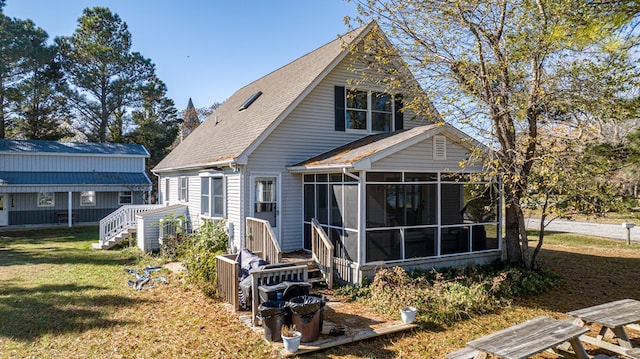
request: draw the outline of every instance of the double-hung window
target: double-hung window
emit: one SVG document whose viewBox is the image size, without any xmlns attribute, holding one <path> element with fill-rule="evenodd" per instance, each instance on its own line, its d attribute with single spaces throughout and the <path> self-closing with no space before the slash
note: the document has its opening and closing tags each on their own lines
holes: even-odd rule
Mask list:
<svg viewBox="0 0 640 359">
<path fill-rule="evenodd" d="M 346 93 L 346 103 L 345 129 L 350 130 L 363 130 L 369 132 L 386 132 L 393 131 L 394 115 L 394 97 L 386 93 L 352 89 L 348 89 Z"/>
<path fill-rule="evenodd" d="M 188 186 L 189 178 L 187 177 L 180 177 L 179 180 L 179 200 L 182 202 L 187 202 L 189 201 L 189 197 Z"/>
<path fill-rule="evenodd" d="M 220 218 L 224 217 L 224 177 L 201 177 L 201 215 L 209 217 Z"/>
</svg>

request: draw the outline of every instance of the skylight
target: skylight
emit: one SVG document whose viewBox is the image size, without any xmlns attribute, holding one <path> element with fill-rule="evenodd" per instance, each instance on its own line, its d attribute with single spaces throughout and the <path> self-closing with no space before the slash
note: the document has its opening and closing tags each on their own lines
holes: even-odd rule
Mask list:
<svg viewBox="0 0 640 359">
<path fill-rule="evenodd" d="M 241 111 L 247 109 L 258 97 L 262 95 L 262 93 L 260 90 L 252 95 L 239 107 L 239 111 Z"/>
</svg>

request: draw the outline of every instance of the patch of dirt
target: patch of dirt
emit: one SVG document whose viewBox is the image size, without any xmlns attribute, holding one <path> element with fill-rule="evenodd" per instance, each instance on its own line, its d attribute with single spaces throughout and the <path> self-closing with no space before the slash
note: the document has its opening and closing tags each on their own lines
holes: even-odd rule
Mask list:
<svg viewBox="0 0 640 359">
<path fill-rule="evenodd" d="M 171 262 L 164 264 L 162 267 L 166 268 L 172 272 L 175 273 L 180 273 L 185 270 L 184 269 L 182 262 Z"/>
</svg>

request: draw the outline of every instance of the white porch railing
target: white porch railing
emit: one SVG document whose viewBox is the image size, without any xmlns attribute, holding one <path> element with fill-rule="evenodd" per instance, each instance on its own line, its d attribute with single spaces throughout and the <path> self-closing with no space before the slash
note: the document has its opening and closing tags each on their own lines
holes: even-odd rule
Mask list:
<svg viewBox="0 0 640 359">
<path fill-rule="evenodd" d="M 319 223 L 315 218 L 312 218 L 311 225 L 311 235 L 312 257 L 317 264 L 327 284 L 328 289 L 332 289 L 334 276 L 333 269 L 334 257 L 333 259 L 334 251 L 334 247 L 327 235 Z"/>
<path fill-rule="evenodd" d="M 100 245 L 106 245 L 108 241 L 129 228 L 135 227 L 136 223 L 136 215 L 149 210 L 157 208 L 164 207 L 164 205 L 158 204 L 152 205 L 124 205 L 104 218 L 100 222 L 100 237 L 99 241 Z"/>
<path fill-rule="evenodd" d="M 282 251 L 275 235 L 269 221 L 264 220 L 251 217 L 246 217 L 246 238 L 245 247 L 253 252 L 262 252 L 263 256 L 263 259 L 272 264 L 280 263 L 282 260 Z"/>
</svg>

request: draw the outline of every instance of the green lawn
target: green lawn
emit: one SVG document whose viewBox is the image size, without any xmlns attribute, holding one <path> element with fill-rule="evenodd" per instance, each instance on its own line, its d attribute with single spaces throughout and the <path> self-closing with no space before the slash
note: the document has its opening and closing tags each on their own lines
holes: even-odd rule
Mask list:
<svg viewBox="0 0 640 359">
<path fill-rule="evenodd" d="M 149 264 L 158 264 L 158 259 L 142 255 L 134 248 L 105 251 L 91 250 L 91 243 L 97 242 L 97 227 L 79 227 L 74 229 L 44 230 L 0 233 L 0 358 L 42 357 L 47 358 L 177 358 L 276 358 L 269 346 L 218 303 L 183 283 L 175 273 L 162 272 L 169 282 L 148 290 L 134 291 L 125 284 L 131 278 L 123 269 L 140 269 Z M 540 315 L 564 318 L 567 311 L 622 298 L 640 299 L 638 272 L 640 265 L 640 246 L 636 244 L 629 247 L 622 241 L 605 240 L 567 234 L 550 234 L 539 258 L 544 267 L 555 270 L 565 278 L 564 283 L 541 295 L 516 301 L 495 314 L 483 315 L 446 327 L 423 329 L 348 345 L 306 356 L 312 358 L 441 358 L 447 353 L 464 346 L 465 342 Z M 589 347 L 591 356 L 599 352 Z M 556 358 L 545 353 L 541 358 Z"/>
</svg>

